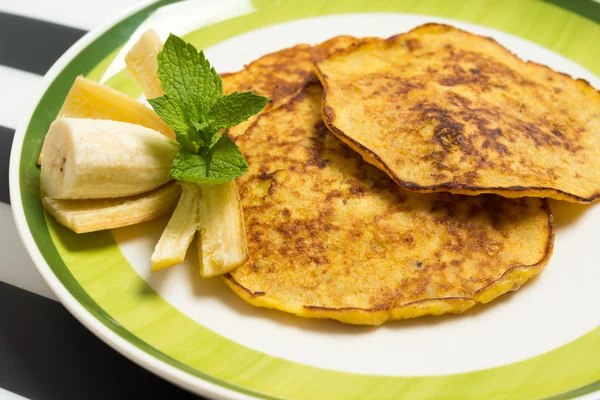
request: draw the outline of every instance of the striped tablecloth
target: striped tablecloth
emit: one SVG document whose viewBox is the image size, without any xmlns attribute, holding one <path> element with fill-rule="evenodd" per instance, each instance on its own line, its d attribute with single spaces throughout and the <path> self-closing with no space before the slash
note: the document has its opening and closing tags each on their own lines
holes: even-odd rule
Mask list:
<svg viewBox="0 0 600 400">
<path fill-rule="evenodd" d="M 10 149 L 15 131 L 25 108 L 39 88 L 42 77 L 55 61 L 74 43 L 86 33 L 133 5 L 138 0 L 0 0 L 0 400 L 26 398 L 34 400 L 59 399 L 131 399 L 144 398 L 183 399 L 196 397 L 147 372 L 114 351 L 90 333 L 58 303 L 39 275 L 20 240 L 11 214 L 8 184 L 8 166 Z"/>
</svg>

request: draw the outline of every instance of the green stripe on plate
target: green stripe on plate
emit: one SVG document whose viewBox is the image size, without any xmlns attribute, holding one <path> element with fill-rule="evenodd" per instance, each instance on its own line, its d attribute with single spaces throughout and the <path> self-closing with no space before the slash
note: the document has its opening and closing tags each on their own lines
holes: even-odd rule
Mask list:
<svg viewBox="0 0 600 400">
<path fill-rule="evenodd" d="M 600 24 L 600 0 L 542 0 L 544 1 L 575 13 L 596 23 L 596 24 Z"/>
<path fill-rule="evenodd" d="M 87 78 L 99 82 L 106 71 L 109 67 L 112 62 L 117 56 L 119 52 L 123 46 L 120 46 L 114 50 L 103 60 L 99 63 L 89 72 L 86 75 Z"/>
<path fill-rule="evenodd" d="M 92 43 L 70 62 L 50 86 L 35 111 L 26 133 L 20 167 L 22 200 L 28 224 L 37 245 L 55 274 L 76 299 L 101 322 L 134 345 L 163 361 L 193 375 L 231 389 L 264 398 L 345 399 L 395 399 L 400 397 L 426 399 L 519 399 L 546 398 L 565 399 L 597 390 L 600 377 L 600 327 L 566 345 L 528 360 L 496 368 L 468 373 L 440 376 L 404 377 L 353 374 L 307 366 L 270 356 L 240 345 L 213 332 L 184 315 L 159 296 L 129 265 L 109 232 L 76 235 L 44 215 L 39 198 L 39 169 L 34 165 L 44 134 L 57 112 L 75 76 L 84 73 L 94 79 L 100 78 L 116 54 L 118 48 L 153 10 L 172 1 L 161 1 L 120 22 Z M 598 74 L 600 70 L 597 50 L 600 27 L 589 19 L 558 7 L 560 2 L 475 0 L 407 0 L 402 2 L 390 0 L 355 0 L 342 2 L 257 0 L 253 2 L 256 12 L 201 28 L 185 37 L 197 46 L 203 48 L 251 30 L 286 21 L 330 14 L 365 12 L 398 12 L 433 15 L 480 24 L 524 37 L 566 56 Z M 135 97 L 140 93 L 125 73 L 121 72 L 109 81 L 112 86 Z"/>
</svg>

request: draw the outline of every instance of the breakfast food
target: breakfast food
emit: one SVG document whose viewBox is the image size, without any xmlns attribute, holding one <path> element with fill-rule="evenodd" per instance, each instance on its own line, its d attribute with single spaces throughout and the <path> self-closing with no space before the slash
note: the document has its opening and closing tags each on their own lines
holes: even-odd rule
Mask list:
<svg viewBox="0 0 600 400">
<path fill-rule="evenodd" d="M 161 133 L 168 137 L 175 139 L 175 134 L 161 118 L 153 111 L 139 102 L 120 92 L 107 86 L 83 77 L 79 76 L 75 80 L 59 112 L 57 117 L 67 117 L 93 119 L 100 119 L 125 122 L 143 126 Z M 41 165 L 45 148 L 43 147 L 38 158 L 38 164 Z"/>
<path fill-rule="evenodd" d="M 112 88 L 81 76 L 78 76 L 75 80 L 59 112 L 58 117 L 67 117 L 111 120 L 125 122 L 140 125 L 154 130 L 174 139 L 175 135 L 165 122 L 153 111 L 136 100 Z"/>
<path fill-rule="evenodd" d="M 134 79 L 141 87 L 146 98 L 155 98 L 160 96 L 164 93 L 158 76 L 158 67 L 157 56 L 163 48 L 163 44 L 157 33 L 153 30 L 149 29 L 142 34 L 140 38 L 133 46 L 126 56 L 125 61 L 129 72 Z"/>
<path fill-rule="evenodd" d="M 227 286 L 248 303 L 305 317 L 328 318 L 351 324 L 378 325 L 390 320 L 463 312 L 479 303 L 486 303 L 507 292 L 515 290 L 547 265 L 554 247 L 554 225 L 547 197 L 587 203 L 600 194 L 600 147 L 594 143 L 600 133 L 598 93 L 583 81 L 577 81 L 537 64 L 523 62 L 493 41 L 445 25 L 429 24 L 386 40 L 340 36 L 318 45 L 298 45 L 263 56 L 238 72 L 219 75 L 200 51 L 173 34 L 163 45 L 154 31 L 144 33 L 125 58 L 128 69 L 143 90 L 153 110 L 105 86 L 80 77 L 75 82 L 56 121 L 48 132 L 42 164 L 43 205 L 49 214 L 77 233 L 129 225 L 174 211 L 149 261 L 153 272 L 181 263 L 196 236 L 201 277 L 221 275 Z M 566 107 L 568 102 L 589 103 L 587 108 Z"/>
<path fill-rule="evenodd" d="M 539 64 L 522 61 L 492 39 L 472 34 L 447 25 L 427 24 L 386 40 L 380 39 L 340 52 L 316 63 L 318 74 L 325 88 L 322 109 L 324 121 L 334 134 L 358 152 L 370 163 L 384 171 L 405 189 L 421 192 L 446 192 L 470 195 L 493 193 L 508 197 L 535 196 L 584 203 L 600 198 L 600 93 L 585 81 L 577 80 Z"/>
<path fill-rule="evenodd" d="M 174 182 L 170 182 L 152 191 L 138 195 L 129 197 L 106 199 L 76 200 L 58 200 L 45 196 L 43 200 L 44 209 L 60 223 L 77 233 L 85 233 L 116 228 L 141 223 L 172 212 L 177 204 L 181 193 L 181 187 Z"/>
<path fill-rule="evenodd" d="M 198 212 L 199 204 L 202 198 L 202 191 L 199 185 L 183 182 L 181 184 L 182 192 L 175 209 L 157 244 L 151 257 L 151 271 L 156 272 L 180 263 L 184 261 L 188 248 L 192 241 L 200 224 L 200 215 Z"/>
<path fill-rule="evenodd" d="M 338 36 L 315 46 L 301 44 L 266 55 L 251 63 L 238 72 L 221 74 L 224 92 L 229 93 L 236 91 L 250 91 L 267 97 L 271 100 L 261 112 L 265 112 L 287 102 L 301 89 L 309 83 L 318 81 L 314 71 L 314 62 L 323 59 L 340 50 L 350 48 L 359 44 L 369 42 L 371 38 L 358 39 L 350 36 Z M 230 128 L 228 134 L 233 138 L 245 132 L 257 116 L 255 116 L 237 126 Z"/>
<path fill-rule="evenodd" d="M 204 277 L 210 277 L 223 274 L 245 263 L 248 259 L 246 235 L 242 213 L 235 182 L 213 185 L 197 185 L 186 182 L 179 183 L 183 190 L 181 197 L 151 257 L 151 271 L 155 272 L 183 262 L 188 248 L 198 230 L 197 244 L 198 256 L 200 263 L 200 275 Z"/>
<path fill-rule="evenodd" d="M 200 275 L 204 277 L 211 277 L 221 275 L 234 269 L 247 262 L 248 258 L 246 233 L 243 215 L 239 199 L 236 182 L 231 182 L 218 185 L 206 185 L 203 189 L 203 197 L 205 201 L 201 202 L 199 212 L 201 221 L 197 243 L 198 255 L 200 261 Z M 222 207 L 223 204 L 230 204 L 230 207 Z"/>
<path fill-rule="evenodd" d="M 179 147 L 175 141 L 151 129 L 138 125 L 117 121 L 81 118 L 68 118 L 60 117 L 52 123 L 46 137 L 44 157 L 41 168 L 41 176 L 42 184 L 47 196 L 53 199 L 90 199 L 122 197 L 135 195 L 153 190 L 169 181 L 169 168 Z"/>
<path fill-rule="evenodd" d="M 369 38 L 360 39 L 349 36 L 338 36 L 315 46 L 300 44 L 265 55 L 249 64 L 243 69 L 237 72 L 221 74 L 224 93 L 251 91 L 270 99 L 263 112 L 287 102 L 294 94 L 308 83 L 318 81 L 314 71 L 314 62 L 323 59 L 340 50 L 373 40 Z M 160 96 L 164 93 L 159 82 L 157 57 L 163 47 L 162 43 L 155 30 L 146 30 L 127 54 L 125 59 L 129 72 L 134 79 L 142 88 L 146 97 L 150 99 Z M 256 118 L 256 115 L 236 126 L 230 128 L 228 134 L 234 138 L 244 132 Z"/>
<path fill-rule="evenodd" d="M 444 193 L 424 195 L 403 190 L 381 171 L 363 161 L 360 155 L 340 141 L 324 127 L 320 113 L 322 90 L 319 85 L 311 85 L 295 95 L 287 104 L 262 114 L 248 131 L 236 141 L 247 158 L 250 171 L 237 180 L 247 229 L 249 261 L 223 277 L 230 288 L 250 304 L 282 310 L 306 317 L 333 318 L 347 323 L 378 325 L 387 320 L 415 317 L 426 314 L 461 313 L 478 302 L 485 303 L 508 291 L 516 289 L 545 266 L 552 252 L 554 228 L 546 199 L 508 199 L 493 195 L 461 196 Z"/>
</svg>

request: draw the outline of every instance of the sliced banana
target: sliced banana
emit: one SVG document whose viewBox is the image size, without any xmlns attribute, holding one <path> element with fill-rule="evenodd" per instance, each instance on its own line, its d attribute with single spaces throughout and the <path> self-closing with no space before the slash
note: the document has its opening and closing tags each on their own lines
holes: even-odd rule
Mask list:
<svg viewBox="0 0 600 400">
<path fill-rule="evenodd" d="M 175 134 L 161 118 L 150 108 L 130 97 L 110 87 L 80 76 L 75 80 L 58 115 L 60 117 L 104 119 L 131 123 L 144 126 L 159 132 L 171 138 L 175 139 Z"/>
<path fill-rule="evenodd" d="M 58 200 L 47 197 L 43 198 L 43 205 L 46 211 L 51 215 L 61 224 L 77 233 L 85 233 L 127 226 L 143 222 L 171 212 L 175 208 L 181 192 L 181 187 L 173 181 L 153 191 L 135 196 L 111 199 L 77 200 Z"/>
<path fill-rule="evenodd" d="M 158 66 L 157 57 L 163 47 L 163 44 L 156 32 L 150 29 L 145 32 L 126 55 L 125 59 L 128 70 L 132 76 L 142 88 L 146 98 L 150 99 L 160 97 L 163 93 L 162 87 L 158 78 Z"/>
<path fill-rule="evenodd" d="M 224 184 L 202 185 L 203 197 L 200 203 L 200 210 L 201 220 L 198 241 L 198 250 L 200 265 L 200 274 L 204 277 L 210 277 L 226 273 L 245 263 L 248 259 L 247 243 L 243 215 L 235 180 Z"/>
<path fill-rule="evenodd" d="M 183 262 L 188 248 L 198 228 L 200 222 L 199 207 L 199 203 L 202 197 L 202 191 L 199 185 L 193 183 L 183 182 L 178 182 L 182 187 L 182 194 L 172 215 L 155 248 L 154 252 L 151 257 L 151 271 L 155 272 Z"/>
<path fill-rule="evenodd" d="M 57 117 L 87 118 L 112 120 L 131 123 L 147 127 L 174 139 L 176 135 L 161 118 L 151 109 L 122 93 L 109 87 L 83 77 L 79 76 L 75 80 Z M 38 164 L 42 163 L 45 141 L 38 159 Z"/>
<path fill-rule="evenodd" d="M 46 140 L 46 148 L 41 169 L 41 181 L 48 197 L 54 199 L 89 199 L 122 197 L 135 195 L 155 189 L 169 181 L 169 170 L 179 146 L 175 141 L 151 129 L 129 123 L 105 120 L 70 118 L 59 118 L 51 124 Z"/>
</svg>

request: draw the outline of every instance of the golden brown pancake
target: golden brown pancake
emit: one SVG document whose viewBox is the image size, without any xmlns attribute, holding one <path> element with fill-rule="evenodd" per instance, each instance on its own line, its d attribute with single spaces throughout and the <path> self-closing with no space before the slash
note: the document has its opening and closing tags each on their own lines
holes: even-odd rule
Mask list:
<svg viewBox="0 0 600 400">
<path fill-rule="evenodd" d="M 378 325 L 388 320 L 409 318 L 427 314 L 461 313 L 479 302 L 485 303 L 506 292 L 517 289 L 546 265 L 552 252 L 554 228 L 546 199 L 531 198 L 509 199 L 493 195 L 461 196 L 444 193 L 424 195 L 404 190 L 384 173 L 362 160 L 361 156 L 336 138 L 324 125 L 320 113 L 322 90 L 319 85 L 311 85 L 298 93 L 286 104 L 262 114 L 248 130 L 236 140 L 249 163 L 249 172 L 237 180 L 245 219 L 250 261 L 225 276 L 226 283 L 243 299 L 253 305 L 277 309 L 305 317 L 332 318 L 346 323 Z"/>
<path fill-rule="evenodd" d="M 266 55 L 246 66 L 243 70 L 233 73 L 227 73 L 221 74 L 225 93 L 249 91 L 267 97 L 271 100 L 263 110 L 265 112 L 289 101 L 291 97 L 310 82 L 319 82 L 314 72 L 314 62 L 325 58 L 338 51 L 373 39 L 359 39 L 349 36 L 339 36 L 315 46 L 302 44 Z M 229 130 L 229 135 L 234 138 L 244 133 L 256 118 L 256 115 L 247 121 Z"/>
<path fill-rule="evenodd" d="M 493 193 L 508 197 L 537 196 L 584 203 L 600 198 L 600 93 L 584 80 L 577 80 L 539 64 L 522 61 L 492 39 L 472 34 L 446 25 L 428 24 L 386 40 L 380 39 L 337 53 L 317 63 L 318 74 L 325 88 L 322 111 L 327 126 L 341 139 L 406 189 L 422 192 L 446 192 L 471 195 Z"/>
</svg>

